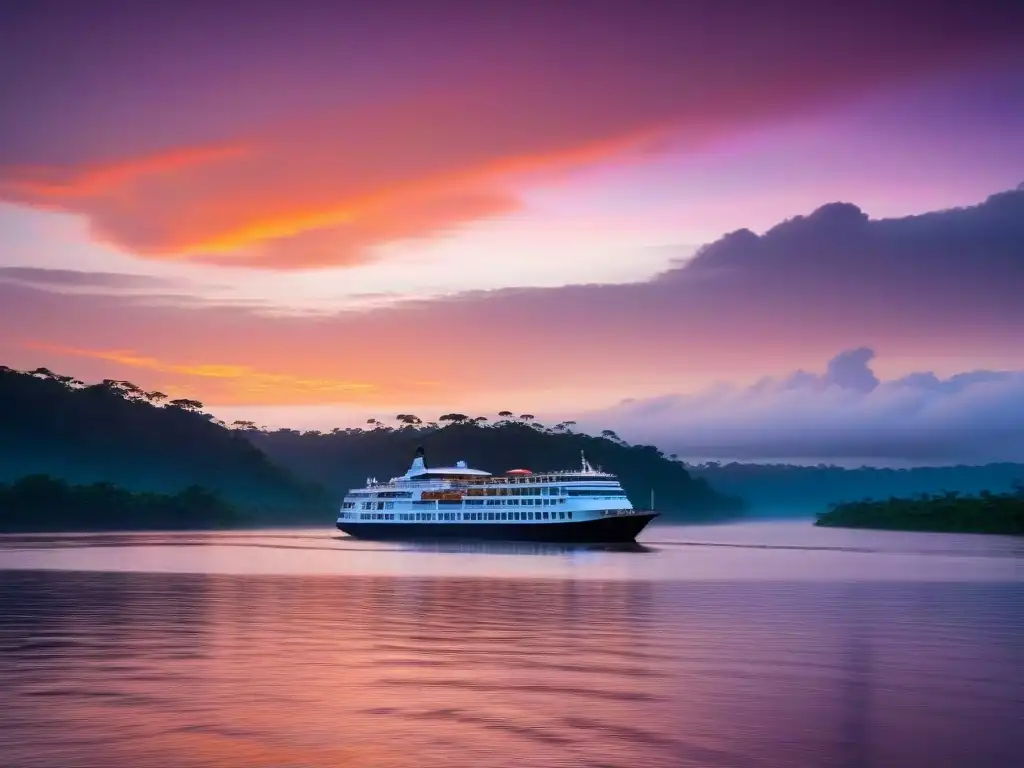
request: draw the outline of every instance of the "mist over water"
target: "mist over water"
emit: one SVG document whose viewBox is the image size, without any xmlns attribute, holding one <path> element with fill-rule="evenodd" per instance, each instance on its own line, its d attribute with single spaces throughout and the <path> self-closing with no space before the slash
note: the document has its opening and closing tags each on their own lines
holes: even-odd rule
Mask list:
<svg viewBox="0 0 1024 768">
<path fill-rule="evenodd" d="M 361 542 L 318 531 L 0 537 L 0 683 L 5 703 L 0 725 L 0 766 L 136 766 L 141 768 L 351 766 L 760 766 L 972 766 L 1001 768 L 1022 763 L 1024 739 L 1016 721 L 1024 701 L 1024 543 L 1009 538 L 826 530 L 788 523 L 707 527 L 651 526 L 638 547 L 593 548 L 534 545 L 408 545 Z"/>
</svg>

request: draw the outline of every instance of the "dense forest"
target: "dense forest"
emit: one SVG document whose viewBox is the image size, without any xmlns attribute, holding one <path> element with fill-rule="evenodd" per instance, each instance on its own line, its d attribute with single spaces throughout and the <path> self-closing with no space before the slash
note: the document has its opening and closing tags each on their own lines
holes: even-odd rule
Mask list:
<svg viewBox="0 0 1024 768">
<path fill-rule="evenodd" d="M 965 465 L 938 467 L 888 468 L 863 467 L 851 469 L 828 465 L 804 466 L 787 464 L 707 463 L 687 467 L 694 476 L 706 479 L 717 491 L 742 497 L 748 504 L 752 515 L 773 516 L 810 516 L 834 503 L 849 502 L 872 498 L 909 497 L 921 494 L 942 494 L 946 492 L 975 495 L 987 490 L 993 493 L 1009 492 L 1017 481 L 1024 481 L 1024 464 L 998 463 L 976 466 Z"/>
<path fill-rule="evenodd" d="M 75 483 L 110 483 L 131 491 L 175 493 L 191 486 L 201 486 L 246 509 L 251 522 L 288 520 L 307 522 L 329 519 L 335 502 L 322 488 L 301 480 L 272 462 L 240 432 L 227 429 L 201 410 L 203 404 L 189 400 L 170 400 L 160 392 L 145 392 L 128 382 L 109 380 L 91 386 L 44 369 L 24 373 L 0 367 L 0 483 L 30 475 L 45 474 Z"/>
<path fill-rule="evenodd" d="M 573 431 L 571 421 L 549 427 L 538 424 L 530 414 L 517 417 L 503 411 L 493 423 L 459 414 L 444 414 L 438 424 L 421 424 L 417 416 L 406 414 L 398 416 L 394 427 L 372 420 L 369 429 L 336 430 L 328 433 L 281 430 L 268 433 L 243 424 L 254 443 L 276 462 L 339 493 L 364 483 L 368 475 L 384 479 L 405 472 L 418 446 L 424 447 L 428 465 L 451 465 L 465 459 L 471 466 L 499 474 L 515 467 L 537 471 L 579 468 L 582 451 L 590 463 L 618 476 L 634 507 L 650 508 L 652 490 L 656 508 L 670 518 L 692 520 L 719 520 L 741 515 L 745 506 L 740 499 L 719 494 L 706 481 L 692 477 L 681 462 L 665 456 L 653 445 L 628 445 L 609 430 L 596 437 Z"/>
<path fill-rule="evenodd" d="M 192 486 L 203 487 L 239 510 L 233 520 L 239 524 L 330 524 L 345 489 L 363 484 L 369 475 L 383 479 L 405 472 L 418 445 L 426 448 L 428 462 L 437 465 L 464 459 L 474 466 L 498 473 L 517 466 L 536 470 L 578 467 L 582 450 L 590 462 L 619 475 L 635 507 L 649 507 L 652 490 L 658 510 L 680 520 L 720 520 L 742 515 L 742 500 L 717 493 L 706 481 L 692 477 L 681 462 L 648 445 L 630 445 L 608 430 L 597 437 L 574 432 L 572 421 L 545 428 L 528 414 L 499 413 L 494 423 L 451 412 L 428 424 L 412 414 L 398 414 L 392 426 L 372 419 L 364 428 L 336 429 L 330 432 L 261 429 L 247 421 L 224 424 L 205 412 L 201 402 L 145 391 L 130 382 L 109 379 L 92 386 L 44 368 L 23 372 L 0 366 L 0 483 L 45 474 L 75 484 L 107 483 L 131 492 L 174 494 Z M 111 527 L 110 520 L 96 519 L 95 528 Z"/>
<path fill-rule="evenodd" d="M 833 505 L 829 511 L 820 515 L 815 524 L 820 526 L 893 530 L 1024 535 L 1024 487 L 1019 487 L 1015 492 L 1000 494 L 985 492 L 969 497 L 953 492 L 937 495 L 924 494 L 910 498 L 891 498 L 883 500 L 866 500 Z"/>
<path fill-rule="evenodd" d="M 133 493 L 107 483 L 76 485 L 45 475 L 32 475 L 8 485 L 0 484 L 0 532 L 104 530 L 189 530 L 208 528 L 227 528 L 242 522 L 238 511 L 216 495 L 195 485 L 173 494 L 143 492 Z"/>
</svg>

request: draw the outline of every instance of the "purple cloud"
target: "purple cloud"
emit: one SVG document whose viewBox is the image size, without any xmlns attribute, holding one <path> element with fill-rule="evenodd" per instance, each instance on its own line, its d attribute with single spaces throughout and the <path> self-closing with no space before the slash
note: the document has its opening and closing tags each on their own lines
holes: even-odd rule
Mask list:
<svg viewBox="0 0 1024 768">
<path fill-rule="evenodd" d="M 701 393 L 626 401 L 611 409 L 579 417 L 577 422 L 596 428 L 610 426 L 629 441 L 657 444 L 666 452 L 694 459 L 802 461 L 807 459 L 840 461 L 981 463 L 991 461 L 1024 461 L 1024 371 L 976 371 L 941 379 L 931 372 L 917 373 L 891 381 L 879 381 L 868 365 L 875 352 L 862 348 L 843 352 L 831 359 L 824 374 L 797 372 L 787 377 L 764 379 L 749 388 L 719 387 Z"/>
<path fill-rule="evenodd" d="M 99 289 L 126 290 L 180 287 L 184 281 L 177 279 L 172 279 L 146 275 L 122 273 L 97 272 L 17 266 L 0 267 L 0 281 L 21 283 L 59 291 L 65 289 Z"/>
</svg>

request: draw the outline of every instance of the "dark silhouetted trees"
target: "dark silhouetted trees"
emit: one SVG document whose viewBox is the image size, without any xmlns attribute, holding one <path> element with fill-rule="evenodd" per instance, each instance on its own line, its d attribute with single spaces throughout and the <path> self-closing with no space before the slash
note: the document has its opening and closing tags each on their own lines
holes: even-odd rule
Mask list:
<svg viewBox="0 0 1024 768">
<path fill-rule="evenodd" d="M 1024 499 L 1015 493 L 997 494 L 983 491 L 975 496 L 962 496 L 954 491 L 935 495 L 924 494 L 909 498 L 891 498 L 883 500 L 864 500 L 833 505 L 829 511 L 818 516 L 817 526 L 917 531 L 1024 535 Z"/>
<path fill-rule="evenodd" d="M 174 494 L 192 485 L 207 488 L 242 509 L 247 522 L 283 523 L 330 519 L 335 500 L 272 462 L 244 436 L 247 429 L 226 429 L 210 420 L 198 401 L 184 399 L 185 406 L 159 406 L 132 383 L 113 380 L 81 388 L 57 374 L 43 375 L 0 369 L 0 482 L 11 482 L 27 475 L 44 474 L 78 484 L 111 483 L 131 492 L 156 492 Z"/>
<path fill-rule="evenodd" d="M 680 463 L 668 461 L 652 446 L 629 446 L 609 439 L 576 433 L 545 433 L 528 424 L 516 421 L 501 421 L 489 426 L 466 419 L 451 419 L 464 414 L 445 414 L 445 427 L 429 426 L 389 431 L 379 430 L 357 430 L 321 435 L 248 432 L 244 433 L 268 456 L 297 475 L 326 486 L 339 496 L 350 488 L 361 486 L 368 476 L 382 478 L 400 475 L 407 469 L 418 445 L 426 449 L 428 466 L 452 465 L 459 460 L 466 460 L 471 466 L 495 473 L 521 467 L 536 471 L 579 468 L 581 450 L 590 462 L 619 476 L 635 507 L 647 507 L 653 486 L 659 510 L 678 520 L 720 520 L 742 515 L 744 506 L 739 499 L 718 494 L 707 482 L 692 477 Z"/>
<path fill-rule="evenodd" d="M 132 493 L 109 483 L 95 483 L 87 485 L 72 485 L 63 480 L 44 475 L 31 475 L 8 485 L 0 484 L 0 532 L 36 531 L 119 530 L 168 530 L 230 527 L 242 521 L 237 510 L 217 495 L 197 486 L 191 486 L 173 494 L 147 493 Z"/>
</svg>

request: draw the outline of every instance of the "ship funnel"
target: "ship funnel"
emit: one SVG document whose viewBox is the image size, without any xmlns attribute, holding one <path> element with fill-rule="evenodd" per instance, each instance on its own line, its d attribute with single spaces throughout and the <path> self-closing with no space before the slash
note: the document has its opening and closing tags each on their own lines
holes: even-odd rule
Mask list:
<svg viewBox="0 0 1024 768">
<path fill-rule="evenodd" d="M 427 469 L 425 465 L 425 452 L 422 446 L 417 448 L 412 464 L 406 474 L 407 477 L 425 473 Z"/>
</svg>

